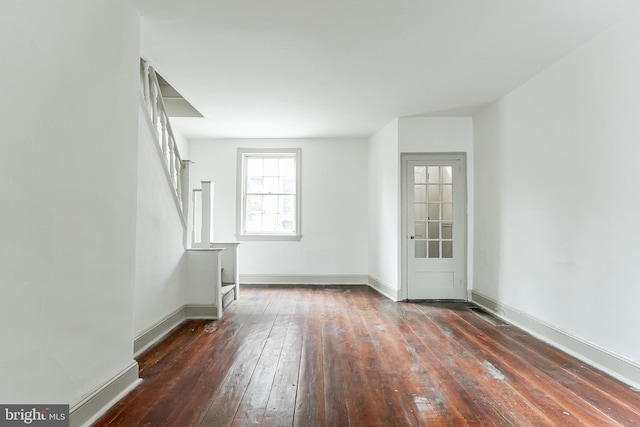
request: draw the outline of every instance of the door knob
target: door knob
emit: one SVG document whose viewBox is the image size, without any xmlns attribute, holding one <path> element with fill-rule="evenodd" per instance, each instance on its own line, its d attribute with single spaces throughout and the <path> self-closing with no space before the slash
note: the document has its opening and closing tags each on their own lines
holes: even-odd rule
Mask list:
<svg viewBox="0 0 640 427">
<path fill-rule="evenodd" d="M 412 240 L 416 237 L 414 236 L 410 236 L 410 240 L 411 238 Z"/>
</svg>

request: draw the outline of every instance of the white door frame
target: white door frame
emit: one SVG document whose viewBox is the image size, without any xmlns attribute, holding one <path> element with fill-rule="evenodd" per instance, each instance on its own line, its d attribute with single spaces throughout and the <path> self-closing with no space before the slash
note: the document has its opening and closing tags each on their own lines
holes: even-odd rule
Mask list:
<svg viewBox="0 0 640 427">
<path fill-rule="evenodd" d="M 460 160 L 462 165 L 462 187 L 464 203 L 464 222 L 465 228 L 463 236 L 464 256 L 464 260 L 463 285 L 465 289 L 465 299 L 468 299 L 468 282 L 467 278 L 468 268 L 468 239 L 467 235 L 469 226 L 468 221 L 468 204 L 467 181 L 467 157 L 465 152 L 432 153 L 424 152 L 422 153 L 401 153 L 400 159 L 401 161 L 401 210 L 400 214 L 401 220 L 401 270 L 399 300 L 408 300 L 408 254 L 407 248 L 409 237 L 407 219 L 407 169 L 408 161 L 414 160 L 423 161 L 436 160 L 434 161 Z"/>
</svg>

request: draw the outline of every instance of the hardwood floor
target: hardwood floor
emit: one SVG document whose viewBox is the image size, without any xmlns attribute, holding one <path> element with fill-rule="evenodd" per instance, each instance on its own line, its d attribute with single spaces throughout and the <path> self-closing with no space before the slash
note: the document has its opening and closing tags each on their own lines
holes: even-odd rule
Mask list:
<svg viewBox="0 0 640 427">
<path fill-rule="evenodd" d="M 234 303 L 220 321 L 190 321 L 177 328 L 170 336 L 138 359 L 143 383 L 97 422 L 97 426 L 459 426 L 575 426 L 640 426 L 640 394 L 606 375 L 537 340 L 513 326 L 496 326 L 469 309 L 468 303 L 394 303 L 364 286 L 336 287 L 270 287 L 242 288 L 242 298 Z"/>
</svg>

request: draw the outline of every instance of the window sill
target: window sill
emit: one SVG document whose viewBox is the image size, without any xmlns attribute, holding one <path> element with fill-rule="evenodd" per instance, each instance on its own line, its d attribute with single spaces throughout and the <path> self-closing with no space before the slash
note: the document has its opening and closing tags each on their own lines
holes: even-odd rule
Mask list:
<svg viewBox="0 0 640 427">
<path fill-rule="evenodd" d="M 243 235 L 237 234 L 235 238 L 239 241 L 300 241 L 303 235 L 281 235 L 273 234 L 275 235 L 261 234 L 245 234 Z"/>
</svg>

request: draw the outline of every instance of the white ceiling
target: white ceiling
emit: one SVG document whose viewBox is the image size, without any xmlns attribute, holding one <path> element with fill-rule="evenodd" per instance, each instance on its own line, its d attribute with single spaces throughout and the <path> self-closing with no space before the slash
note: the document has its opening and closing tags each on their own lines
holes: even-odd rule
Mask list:
<svg viewBox="0 0 640 427">
<path fill-rule="evenodd" d="M 206 118 L 181 118 L 172 120 L 172 125 L 188 138 L 232 138 L 359 137 L 371 135 L 396 117 L 417 115 L 438 116 L 468 116 L 511 91 L 625 15 L 639 1 L 629 0 L 181 0 L 133 0 L 142 14 L 141 54 Z"/>
</svg>

